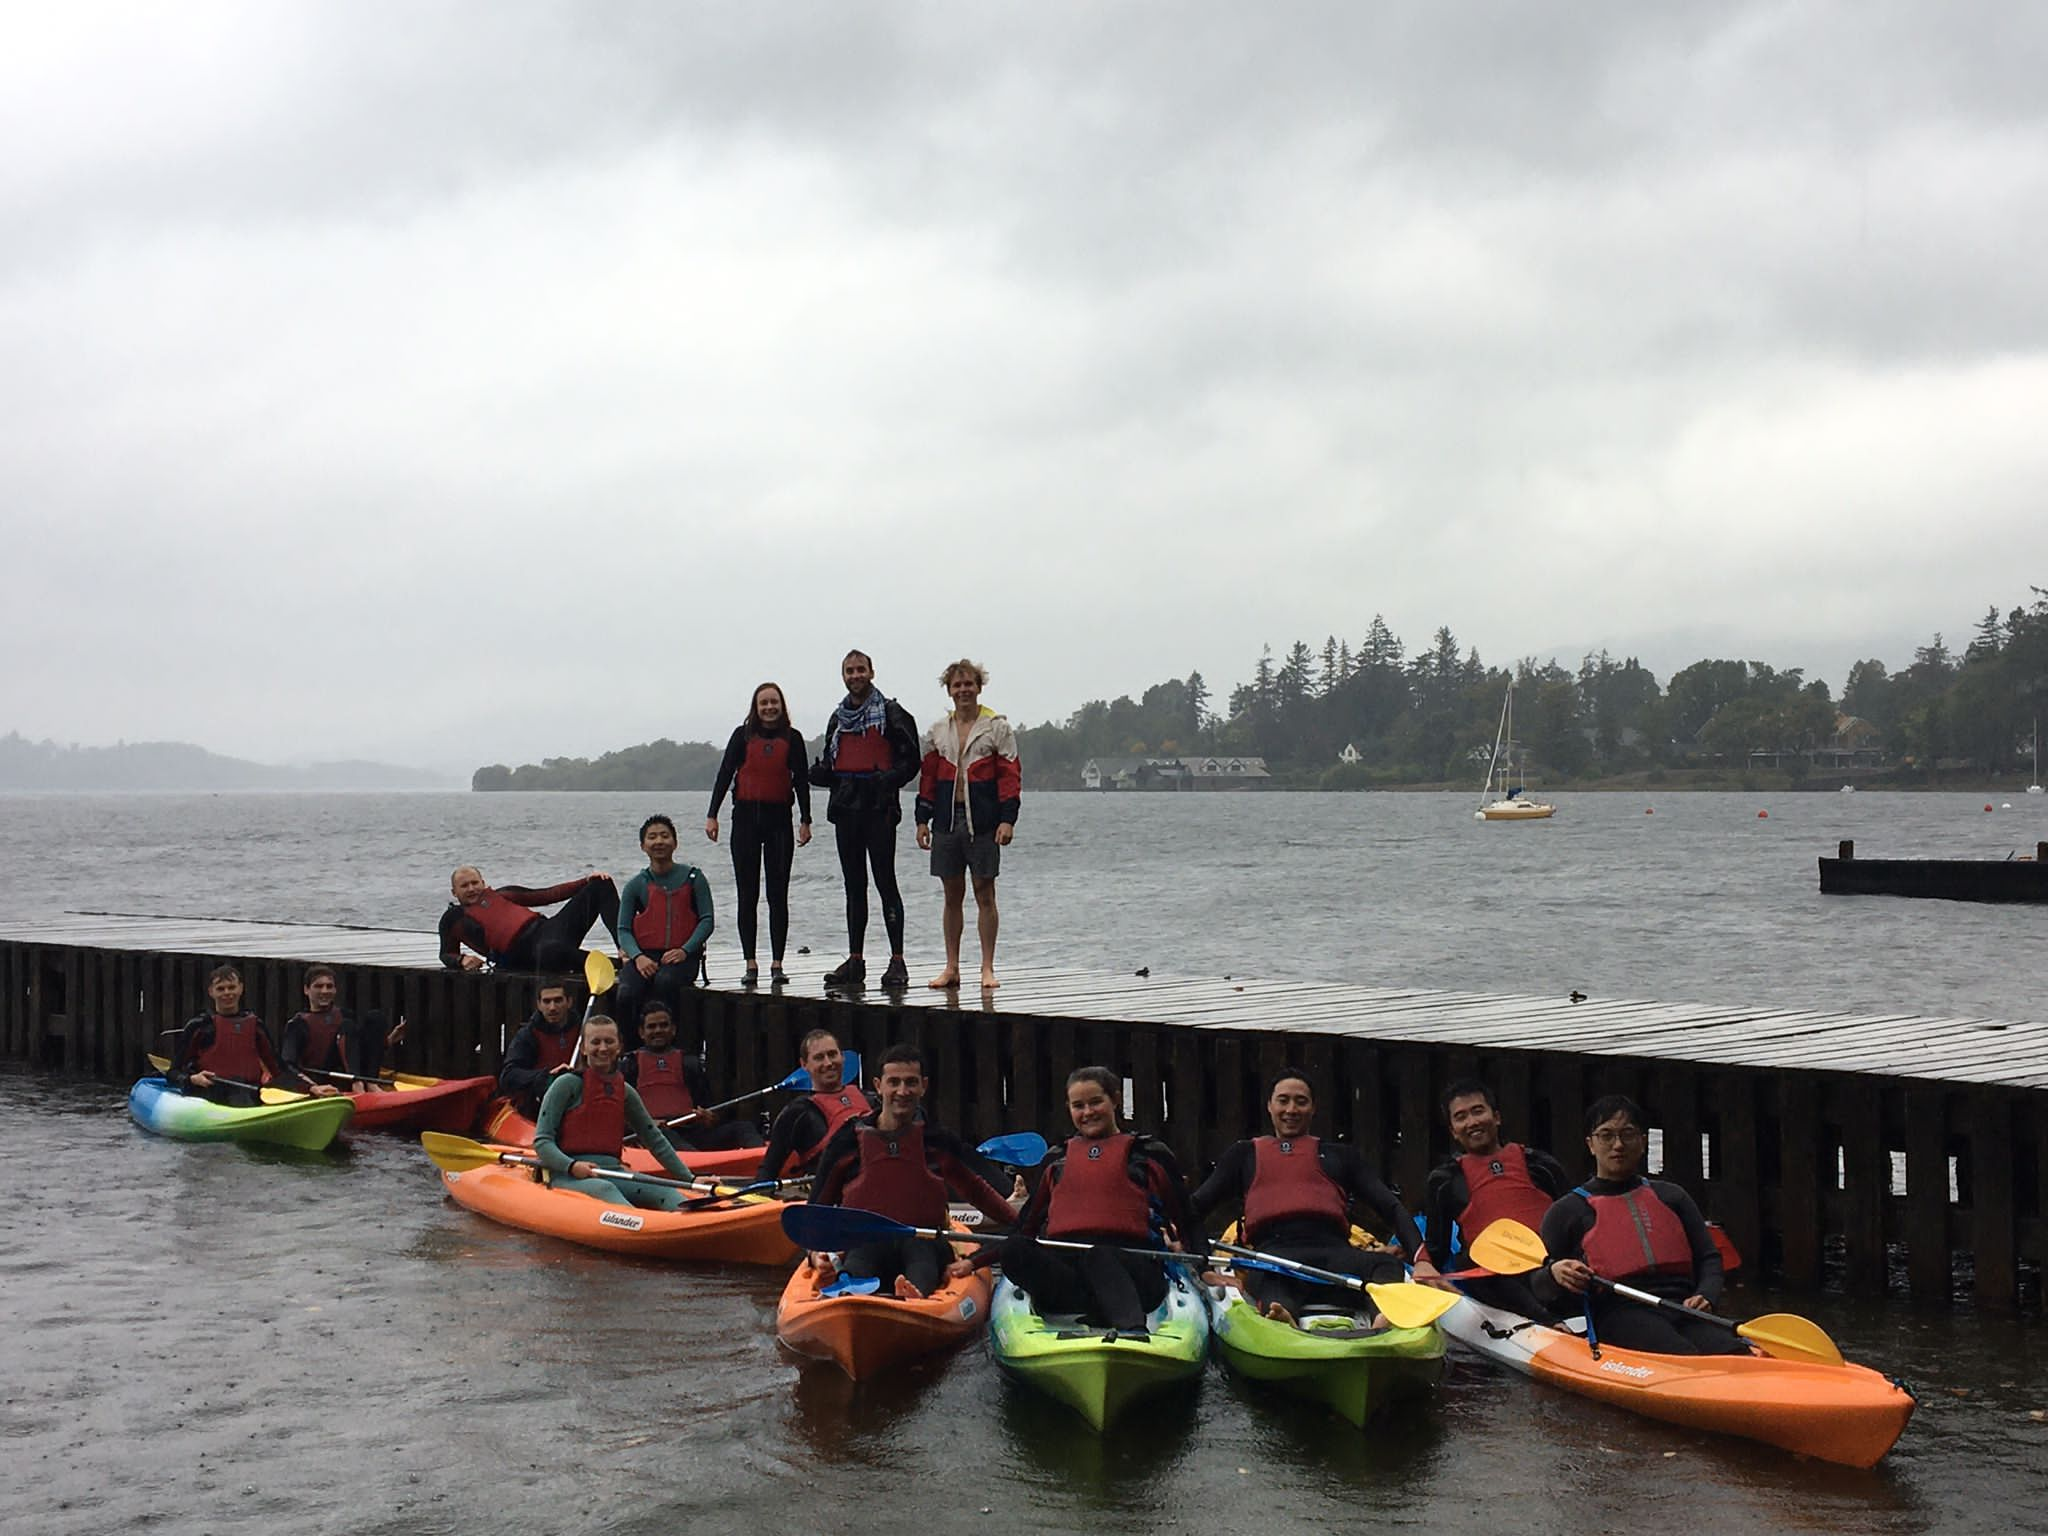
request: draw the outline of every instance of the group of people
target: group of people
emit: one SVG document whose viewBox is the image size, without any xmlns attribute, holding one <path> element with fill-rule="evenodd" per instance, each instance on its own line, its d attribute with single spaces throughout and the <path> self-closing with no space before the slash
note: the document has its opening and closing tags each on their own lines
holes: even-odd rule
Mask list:
<svg viewBox="0 0 2048 1536">
<path fill-rule="evenodd" d="M 994 962 L 1000 919 L 995 891 L 1002 851 L 1012 841 L 1021 803 L 1021 768 L 1009 720 L 980 702 L 989 674 L 964 657 L 940 674 L 952 708 L 921 734 L 907 710 L 876 688 L 872 659 L 856 649 L 842 660 L 843 698 L 828 721 L 818 756 L 812 761 L 779 684 L 761 683 L 725 747 L 703 826 L 709 842 L 725 836 L 732 860 L 744 985 L 759 984 L 758 906 L 765 888 L 769 917 L 769 983 L 783 985 L 789 925 L 789 886 L 795 851 L 812 840 L 812 786 L 825 788 L 845 889 L 848 954 L 824 979 L 828 989 L 864 988 L 871 879 L 891 953 L 878 981 L 885 990 L 908 987 L 904 907 L 894 868 L 903 789 L 914 780 L 916 837 L 942 887 L 945 964 L 927 985 L 939 991 L 961 986 L 966 891 L 974 890 L 983 990 L 999 986 Z M 647 866 L 621 889 L 603 871 L 548 887 L 491 886 L 475 866 L 457 867 L 439 929 L 441 964 L 452 969 L 574 970 L 593 923 L 613 935 L 626 968 L 616 1010 L 632 1031 L 649 999 L 659 998 L 675 1013 L 699 975 L 715 924 L 711 885 L 702 870 L 679 860 L 675 822 L 654 814 L 639 829 Z M 733 797 L 729 829 L 720 820 L 728 793 Z"/>
<path fill-rule="evenodd" d="M 386 1050 L 403 1043 L 405 1021 L 387 1029 L 381 1010 L 370 1010 L 359 1016 L 339 1006 L 336 972 L 318 963 L 305 971 L 302 990 L 307 1004 L 286 1022 L 280 1041 L 274 1041 L 262 1019 L 244 1006 L 245 984 L 237 966 L 222 963 L 208 974 L 208 1008 L 182 1026 L 166 1077 L 172 1087 L 231 1104 L 254 1104 L 262 1087 L 275 1086 L 323 1097 L 351 1091 L 380 1091 L 388 1088 L 381 1075 Z"/>
<path fill-rule="evenodd" d="M 809 1177 L 811 1202 L 863 1208 L 914 1230 L 945 1231 L 951 1202 L 971 1204 L 1008 1236 L 958 1259 L 946 1240 L 913 1234 L 810 1260 L 909 1297 L 929 1295 L 950 1275 L 995 1263 L 1045 1311 L 1083 1314 L 1116 1331 L 1138 1331 L 1166 1295 L 1168 1264 L 1207 1260 L 1210 1219 L 1235 1212 L 1238 1241 L 1263 1253 L 1371 1283 L 1403 1279 L 1467 1291 L 1485 1304 L 1548 1321 L 1583 1307 L 1596 1333 L 1614 1344 L 1662 1353 L 1713 1353 L 1747 1348 L 1724 1329 L 1618 1299 L 1602 1282 L 1622 1282 L 1709 1313 L 1722 1288 L 1722 1259 L 1698 1207 L 1678 1184 L 1644 1177 L 1645 1115 L 1626 1097 L 1600 1098 L 1586 1114 L 1590 1175 L 1576 1183 L 1554 1156 L 1507 1139 L 1493 1092 L 1475 1079 L 1452 1084 L 1442 1104 L 1456 1153 L 1431 1173 L 1424 1204 L 1427 1235 L 1358 1148 L 1315 1135 L 1316 1091 L 1306 1073 L 1287 1069 L 1267 1086 L 1268 1133 L 1229 1146 L 1201 1184 L 1191 1187 L 1166 1144 L 1120 1124 L 1123 1082 L 1106 1066 L 1081 1066 L 1066 1079 L 1066 1109 L 1073 1133 L 1039 1166 L 1034 1186 L 998 1187 L 999 1171 L 925 1110 L 931 1071 L 922 1048 L 905 1042 L 882 1051 L 867 1088 L 844 1080 L 841 1042 L 821 1028 L 804 1036 L 798 1053 L 809 1087 L 776 1115 L 755 1178 L 765 1182 Z M 685 1149 L 759 1144 L 752 1125 L 704 1119 L 702 1077 L 659 1064 L 673 1032 L 665 1011 L 645 1013 L 637 1068 L 622 1065 L 617 1025 L 602 1016 L 570 1031 L 566 992 L 555 986 L 508 1056 L 502 1084 L 509 1093 L 543 1089 L 536 1146 L 549 1169 L 601 1199 L 673 1207 L 674 1191 L 602 1182 L 603 1168 L 618 1166 L 628 1128 L 679 1178 L 690 1177 L 663 1130 L 680 1125 Z M 1337 1294 L 1313 1279 L 1252 1268 L 1239 1281 L 1268 1315 L 1292 1318 L 1331 1302 L 1371 1314 L 1364 1291 Z M 1481 1272 L 1464 1255 L 1475 1235 L 1504 1217 L 1540 1231 L 1547 1262 L 1528 1276 Z M 582 1040 L 583 1067 L 563 1052 L 569 1039 Z"/>
</svg>

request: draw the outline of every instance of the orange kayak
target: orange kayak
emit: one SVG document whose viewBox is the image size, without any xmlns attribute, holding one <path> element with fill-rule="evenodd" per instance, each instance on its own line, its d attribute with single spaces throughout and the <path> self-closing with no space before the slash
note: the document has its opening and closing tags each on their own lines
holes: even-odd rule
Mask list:
<svg viewBox="0 0 2048 1536">
<path fill-rule="evenodd" d="M 760 1147 L 712 1151 L 698 1151 L 678 1146 L 675 1150 L 693 1173 L 751 1181 L 764 1153 Z M 536 1123 L 519 1112 L 509 1100 L 497 1097 L 486 1107 L 482 1140 L 496 1145 L 531 1150 Z M 628 1170 L 665 1175 L 665 1171 L 651 1153 L 636 1146 L 626 1147 L 621 1158 Z"/>
<path fill-rule="evenodd" d="M 553 1189 L 538 1182 L 527 1168 L 488 1166 L 458 1173 L 445 1171 L 440 1175 L 449 1194 L 467 1209 L 509 1226 L 611 1252 L 664 1260 L 691 1260 L 769 1265 L 785 1264 L 798 1251 L 780 1228 L 781 1201 L 756 1196 L 690 1211 L 666 1212 L 613 1204 L 578 1192 Z"/>
<path fill-rule="evenodd" d="M 1660 1355 L 1602 1345 L 1596 1360 L 1582 1335 L 1568 1328 L 1543 1326 L 1511 1313 L 1481 1306 L 1467 1296 L 1440 1321 L 1445 1333 L 1494 1360 L 1562 1388 L 1671 1424 L 1750 1439 L 1821 1460 L 1861 1468 L 1873 1467 L 1901 1436 L 1916 1401 L 1902 1386 L 1867 1366 L 1803 1362 L 1758 1355 Z"/>
<path fill-rule="evenodd" d="M 485 1076 L 454 1079 L 401 1075 L 389 1079 L 389 1087 L 348 1094 L 356 1107 L 350 1125 L 355 1130 L 417 1131 L 432 1130 L 465 1135 L 495 1088 L 496 1078 Z"/>
<path fill-rule="evenodd" d="M 853 1380 L 863 1380 L 924 1356 L 954 1347 L 976 1334 L 987 1322 L 992 1286 L 991 1271 L 979 1270 L 962 1279 L 948 1278 L 932 1296 L 917 1300 L 900 1299 L 891 1294 L 822 1294 L 819 1282 L 833 1279 L 802 1263 L 786 1285 L 776 1315 L 777 1337 L 792 1350 L 812 1359 L 833 1361 Z"/>
</svg>

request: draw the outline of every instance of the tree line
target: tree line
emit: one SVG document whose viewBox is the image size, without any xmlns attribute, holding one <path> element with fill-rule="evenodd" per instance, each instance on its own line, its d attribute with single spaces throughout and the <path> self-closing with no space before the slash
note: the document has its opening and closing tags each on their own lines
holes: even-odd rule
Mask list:
<svg viewBox="0 0 2048 1536">
<path fill-rule="evenodd" d="M 2048 589 L 2030 588 L 2034 601 L 2003 614 L 1990 606 L 1959 655 L 1937 633 L 1897 672 L 1875 657 L 1855 663 L 1838 699 L 1825 681 L 1753 660 L 1701 659 L 1662 683 L 1635 658 L 1588 653 L 1575 669 L 1526 657 L 1507 667 L 1488 666 L 1445 625 L 1413 655 L 1378 614 L 1357 643 L 1331 635 L 1317 648 L 1298 640 L 1277 660 L 1268 646 L 1221 704 L 1200 672 L 1155 683 L 1138 696 L 1089 701 L 1065 719 L 1018 731 L 1027 788 L 1074 788 L 1091 757 L 1251 755 L 1263 758 L 1279 785 L 1328 788 L 1479 781 L 1510 680 L 1516 689 L 1515 744 L 1532 777 L 1549 784 L 1665 768 L 1746 766 L 1753 752 L 1787 755 L 1786 770 L 1799 777 L 1806 755 L 1835 741 L 1841 714 L 1873 726 L 1896 777 L 1926 778 L 1945 760 L 1966 759 L 1979 771 L 2003 774 L 2026 768 L 2034 718 L 2048 706 Z M 557 757 L 515 768 L 491 764 L 472 776 L 476 790 L 638 790 L 708 788 L 723 748 L 663 739 L 587 759 Z M 1338 762 L 1347 745 L 1359 754 L 1357 763 Z"/>
</svg>

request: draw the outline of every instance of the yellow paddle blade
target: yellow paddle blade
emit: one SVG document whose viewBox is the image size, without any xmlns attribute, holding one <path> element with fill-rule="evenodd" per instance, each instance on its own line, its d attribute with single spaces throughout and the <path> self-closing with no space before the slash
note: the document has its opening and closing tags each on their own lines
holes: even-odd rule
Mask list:
<svg viewBox="0 0 2048 1536">
<path fill-rule="evenodd" d="M 1547 1257 L 1545 1246 L 1539 1236 L 1524 1224 L 1504 1218 L 1490 1224 L 1472 1240 L 1467 1251 L 1473 1261 L 1482 1267 L 1499 1274 L 1523 1273 L 1543 1266 Z"/>
<path fill-rule="evenodd" d="M 588 952 L 585 958 L 584 973 L 590 994 L 593 998 L 611 990 L 616 982 L 616 969 L 612 960 L 601 952 Z"/>
<path fill-rule="evenodd" d="M 1459 1294 L 1412 1282 L 1368 1283 L 1366 1290 L 1381 1313 L 1393 1327 L 1403 1329 L 1428 1327 L 1433 1324 L 1461 1300 Z"/>
<path fill-rule="evenodd" d="M 263 1087 L 258 1090 L 259 1101 L 266 1105 L 275 1105 L 301 1102 L 314 1096 L 294 1091 L 270 1087 Z"/>
<path fill-rule="evenodd" d="M 147 1058 L 149 1065 L 159 1074 L 167 1073 L 172 1065 L 171 1058 L 152 1053 Z"/>
<path fill-rule="evenodd" d="M 1767 1354 L 1781 1359 L 1810 1361 L 1833 1365 L 1845 1364 L 1844 1358 L 1836 1344 L 1818 1325 L 1803 1317 L 1791 1314 L 1768 1314 L 1737 1325 L 1736 1334 L 1754 1343 Z"/>
<path fill-rule="evenodd" d="M 421 1134 L 421 1145 L 436 1166 L 449 1172 L 463 1172 L 482 1167 L 497 1165 L 501 1161 L 500 1150 L 454 1134 L 428 1131 Z"/>
</svg>

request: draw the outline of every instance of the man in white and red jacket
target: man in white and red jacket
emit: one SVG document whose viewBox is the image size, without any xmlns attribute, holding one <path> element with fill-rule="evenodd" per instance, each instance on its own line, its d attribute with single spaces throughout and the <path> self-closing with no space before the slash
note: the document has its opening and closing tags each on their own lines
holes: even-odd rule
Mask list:
<svg viewBox="0 0 2048 1536">
<path fill-rule="evenodd" d="M 976 900 L 983 991 L 998 987 L 993 960 L 1000 923 L 995 890 L 1001 848 L 1011 843 L 1020 808 L 1021 770 L 1015 737 L 1007 718 L 979 703 L 988 673 L 978 663 L 964 658 L 948 666 L 940 678 L 955 707 L 923 733 L 919 789 L 915 809 L 918 845 L 932 853 L 932 871 L 944 888 L 945 967 L 928 985 L 940 991 L 959 987 L 966 884 L 971 874 Z"/>
</svg>

